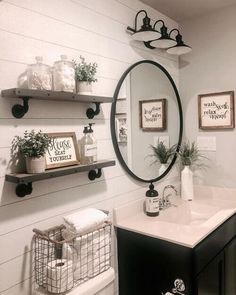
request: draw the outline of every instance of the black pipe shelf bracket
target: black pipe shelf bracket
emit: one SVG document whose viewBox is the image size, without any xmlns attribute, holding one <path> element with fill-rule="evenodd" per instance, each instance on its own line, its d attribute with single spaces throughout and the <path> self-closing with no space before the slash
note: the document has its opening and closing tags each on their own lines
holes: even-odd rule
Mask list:
<svg viewBox="0 0 236 295">
<path fill-rule="evenodd" d="M 32 186 L 32 182 L 28 182 L 30 183 L 19 183 L 16 185 L 16 189 L 15 191 L 17 196 L 21 198 L 31 194 L 33 190 Z"/>
<path fill-rule="evenodd" d="M 88 172 L 88 178 L 92 181 L 102 176 L 102 168 L 110 167 L 115 165 L 115 160 L 102 160 L 104 161 L 99 161 L 95 163 L 86 165 L 75 165 L 71 166 L 52 169 L 46 170 L 45 172 L 34 174 L 19 173 L 17 174 L 5 174 L 5 180 L 16 184 L 16 188 L 15 191 L 17 196 L 21 198 L 31 194 L 33 190 L 32 183 L 37 181 L 41 181 L 47 179 L 59 177 L 77 173 Z"/>
<path fill-rule="evenodd" d="M 92 108 L 88 108 L 86 112 L 86 114 L 89 119 L 93 119 L 94 117 L 95 116 L 99 114 L 100 112 L 100 102 L 95 102 L 95 110 Z"/>
<path fill-rule="evenodd" d="M 112 103 L 114 98 L 110 97 L 93 95 L 85 95 L 68 92 L 57 91 L 43 90 L 24 89 L 18 88 L 12 88 L 10 89 L 6 89 L 1 91 L 1 96 L 9 98 L 18 98 L 23 100 L 23 104 L 15 104 L 12 108 L 12 113 L 15 118 L 21 118 L 28 112 L 29 108 L 29 99 L 39 100 L 60 101 L 72 102 L 83 103 L 95 103 L 95 110 L 91 107 L 87 109 L 86 114 L 88 119 L 92 119 L 100 113 L 100 103 Z"/>
<path fill-rule="evenodd" d="M 97 178 L 100 178 L 102 176 L 102 172 L 100 167 L 99 169 L 96 170 L 98 171 L 94 170 L 90 170 L 88 174 L 88 176 L 89 180 L 93 181 Z"/>
<path fill-rule="evenodd" d="M 18 98 L 22 98 L 23 102 L 23 105 L 17 104 L 13 105 L 12 110 L 12 115 L 16 118 L 21 118 L 27 113 L 29 109 L 29 105 L 28 102 L 30 98 L 31 97 L 20 97 Z"/>
</svg>

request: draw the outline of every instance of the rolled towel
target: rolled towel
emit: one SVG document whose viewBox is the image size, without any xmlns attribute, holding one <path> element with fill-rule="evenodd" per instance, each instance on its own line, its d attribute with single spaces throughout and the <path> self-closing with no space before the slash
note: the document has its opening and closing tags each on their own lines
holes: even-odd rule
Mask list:
<svg viewBox="0 0 236 295">
<path fill-rule="evenodd" d="M 108 216 L 103 212 L 100 210 L 93 208 L 87 208 L 77 212 L 64 217 L 64 222 L 65 220 L 66 227 L 76 234 L 82 235 L 89 232 L 94 230 L 101 226 L 104 222 L 108 220 Z"/>
</svg>

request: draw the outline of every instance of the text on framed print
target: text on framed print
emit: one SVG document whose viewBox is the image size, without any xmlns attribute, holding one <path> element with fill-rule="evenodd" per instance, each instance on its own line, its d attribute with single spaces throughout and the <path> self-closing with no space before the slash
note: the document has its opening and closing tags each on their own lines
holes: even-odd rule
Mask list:
<svg viewBox="0 0 236 295">
<path fill-rule="evenodd" d="M 139 107 L 140 125 L 140 129 L 141 127 L 143 131 L 162 131 L 166 129 L 166 99 L 153 99 L 149 100 L 143 100 L 139 101 Z"/>
<path fill-rule="evenodd" d="M 79 154 L 78 147 L 76 139 L 76 136 L 74 132 L 66 132 L 64 133 L 49 133 L 48 136 L 52 139 L 49 147 L 46 154 L 46 169 L 61 167 L 74 165 L 79 163 Z"/>
<path fill-rule="evenodd" d="M 213 129 L 231 129 L 235 127 L 234 116 L 234 91 L 227 91 L 229 92 L 224 92 L 208 94 L 198 95 L 198 102 L 199 124 L 199 128 L 208 130 Z"/>
</svg>

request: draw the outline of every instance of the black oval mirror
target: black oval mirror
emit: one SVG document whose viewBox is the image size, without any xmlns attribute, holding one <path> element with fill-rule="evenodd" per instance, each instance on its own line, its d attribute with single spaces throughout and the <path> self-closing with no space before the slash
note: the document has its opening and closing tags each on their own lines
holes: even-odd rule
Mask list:
<svg viewBox="0 0 236 295">
<path fill-rule="evenodd" d="M 164 170 L 159 174 L 160 167 L 153 157 L 153 152 L 151 146 L 156 146 L 158 142 L 164 142 L 166 146 L 176 145 L 176 151 L 178 151 L 182 140 L 183 124 L 183 117 L 180 97 L 176 86 L 171 76 L 165 68 L 156 62 L 148 60 L 144 60 L 136 63 L 129 67 L 122 75 L 117 85 L 114 95 L 111 111 L 111 132 L 113 145 L 118 159 L 125 171 L 135 179 L 144 182 L 155 182 L 166 176 L 173 166 L 176 160 L 176 153 L 172 158 Z"/>
</svg>

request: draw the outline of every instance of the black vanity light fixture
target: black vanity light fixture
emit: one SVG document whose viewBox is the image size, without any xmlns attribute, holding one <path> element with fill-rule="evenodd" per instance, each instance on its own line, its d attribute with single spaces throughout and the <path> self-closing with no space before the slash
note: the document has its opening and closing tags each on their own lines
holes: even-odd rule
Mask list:
<svg viewBox="0 0 236 295">
<path fill-rule="evenodd" d="M 155 30 L 154 27 L 152 27 L 150 23 L 150 19 L 148 16 L 146 11 L 145 10 L 141 10 L 136 14 L 135 19 L 135 28 L 127 27 L 127 30 L 132 33 L 132 37 L 134 40 L 146 42 L 152 40 L 159 38 L 161 35 L 161 33 Z M 138 31 L 137 29 L 137 25 L 138 17 L 142 12 L 143 14 L 144 12 L 145 16 L 143 19 L 143 23 L 140 29 Z"/>
<path fill-rule="evenodd" d="M 185 44 L 182 39 L 182 35 L 180 33 L 178 29 L 175 29 L 171 30 L 169 35 L 176 31 L 177 33 L 176 38 L 175 36 L 176 42 L 177 44 L 174 46 L 167 49 L 167 53 L 174 55 L 180 55 L 188 53 L 193 49 L 188 45 Z"/>
<path fill-rule="evenodd" d="M 145 10 L 140 10 L 135 17 L 135 25 L 134 29 L 130 27 L 127 27 L 127 31 L 131 33 L 134 40 L 144 42 L 145 46 L 151 49 L 159 48 L 163 49 L 167 49 L 167 53 L 174 55 L 181 55 L 189 52 L 193 49 L 184 43 L 178 29 L 172 29 L 168 34 L 168 29 L 165 25 L 164 20 L 157 20 L 151 27 L 150 20 Z M 137 23 L 138 17 L 141 13 L 145 13 L 145 17 L 143 19 L 143 24 L 140 29 L 137 29 Z M 174 40 L 171 36 L 171 34 L 176 31 L 177 33 Z M 156 26 L 161 23 L 160 31 L 156 30 Z"/>
</svg>

